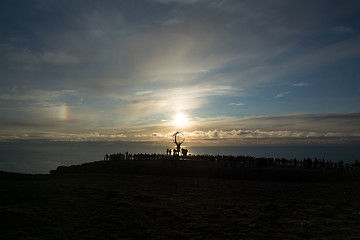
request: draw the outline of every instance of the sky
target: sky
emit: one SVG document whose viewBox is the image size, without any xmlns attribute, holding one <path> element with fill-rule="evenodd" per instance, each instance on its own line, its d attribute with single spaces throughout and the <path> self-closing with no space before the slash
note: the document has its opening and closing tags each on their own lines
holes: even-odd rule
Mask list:
<svg viewBox="0 0 360 240">
<path fill-rule="evenodd" d="M 360 144 L 360 1 L 332 1 L 323 0 L 311 1 L 279 0 L 254 1 L 230 0 L 76 0 L 1 0 L 0 8 L 0 142 L 25 140 L 80 141 L 168 142 L 175 131 L 183 132 L 187 142 L 193 145 L 228 146 L 266 144 Z"/>
</svg>

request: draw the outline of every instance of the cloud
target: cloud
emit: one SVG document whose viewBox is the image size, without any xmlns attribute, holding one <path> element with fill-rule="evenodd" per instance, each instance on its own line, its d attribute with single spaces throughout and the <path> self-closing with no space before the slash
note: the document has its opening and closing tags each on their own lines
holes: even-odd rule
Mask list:
<svg viewBox="0 0 360 240">
<path fill-rule="evenodd" d="M 193 119 L 193 124 L 191 128 L 206 132 L 210 130 L 217 129 L 225 131 L 238 130 L 242 129 L 252 131 L 258 130 L 259 131 L 269 132 L 273 131 L 278 132 L 286 131 L 297 132 L 317 132 L 323 134 L 333 132 L 342 133 L 346 135 L 359 134 L 360 132 L 360 113 L 355 112 L 353 113 L 344 113 L 310 114 L 299 114 L 267 116 L 234 117 L 226 116 L 220 116 L 212 118 L 197 118 Z"/>
<path fill-rule="evenodd" d="M 301 138 L 324 137 L 342 137 L 347 136 L 356 137 L 360 137 L 359 133 L 346 134 L 337 132 L 328 132 L 324 133 L 320 132 L 306 131 L 264 131 L 257 129 L 253 130 L 245 129 L 236 130 L 235 129 L 226 131 L 222 130 L 197 131 L 190 132 L 186 132 L 185 135 L 192 139 L 196 141 L 197 137 L 202 139 L 207 138 L 214 139 L 212 138 L 223 139 L 233 139 L 256 138 L 265 138 L 269 139 L 290 138 Z"/>
<path fill-rule="evenodd" d="M 47 63 L 48 64 L 59 65 L 66 65 L 77 64 L 81 61 L 80 57 L 70 53 L 65 49 L 58 51 L 38 51 L 31 49 L 25 48 L 18 46 L 19 42 L 8 42 L 10 43 L 0 45 L 0 52 L 2 52 L 2 57 L 3 61 L 7 61 L 10 63 L 17 64 L 17 66 L 13 66 L 18 70 L 32 71 L 36 69 L 40 69 L 43 67 L 48 67 Z"/>
<path fill-rule="evenodd" d="M 20 52 L 16 59 L 23 59 L 23 66 L 31 69 L 35 68 L 47 75 L 46 64 L 62 65 L 72 63 L 79 66 L 57 66 L 55 74 L 65 75 L 71 79 L 76 79 L 77 87 L 85 86 L 100 90 L 98 82 L 101 78 L 101 85 L 105 92 L 110 89 L 119 89 L 131 83 L 165 82 L 170 83 L 179 82 L 208 81 L 215 78 L 209 78 L 207 74 L 223 69 L 228 63 L 234 64 L 237 68 L 242 61 L 258 60 L 258 56 L 251 50 L 255 49 L 266 54 L 270 51 L 265 49 L 278 49 L 273 45 L 279 40 L 268 37 L 265 45 L 253 39 L 260 39 L 264 37 L 258 35 L 267 31 L 252 30 L 255 24 L 249 20 L 262 21 L 268 17 L 264 7 L 249 4 L 245 4 L 246 10 L 237 9 L 242 11 L 241 17 L 235 13 L 227 18 L 213 13 L 219 10 L 219 6 L 232 6 L 237 2 L 231 1 L 216 1 L 218 8 L 206 8 L 198 9 L 194 12 L 178 9 L 157 15 L 158 19 L 144 15 L 145 22 L 138 20 L 138 25 L 129 24 L 126 14 L 118 7 L 100 7 L 95 11 L 86 7 L 78 11 L 75 17 L 66 19 L 64 23 L 69 27 L 65 29 L 57 28 L 43 34 L 36 35 L 40 41 L 46 43 L 42 51 L 19 49 L 17 51 L 11 50 L 12 53 Z M 163 19 L 162 22 L 174 19 L 174 12 L 184 12 L 175 16 L 178 23 L 176 27 L 159 24 L 159 19 Z M 196 3 L 201 1 L 187 0 L 177 1 L 163 0 L 162 3 Z M 237 34 L 238 24 L 240 24 L 242 35 Z M 147 25 L 148 30 L 144 31 L 143 25 Z M 244 22 L 251 23 L 248 27 Z M 204 0 L 203 5 L 209 5 Z M 69 46 L 76 46 L 72 50 Z M 115 18 L 120 15 L 120 19 Z"/>
<path fill-rule="evenodd" d="M 246 136 L 251 137 L 261 136 L 264 137 L 295 137 L 304 138 L 314 136 L 324 137 L 332 134 L 341 137 L 350 136 L 354 137 L 360 135 L 360 113 L 339 113 L 317 114 L 298 114 L 288 115 L 266 116 L 242 117 L 237 117 L 221 116 L 213 118 L 196 118 L 192 119 L 192 125 L 189 129 L 185 129 L 189 137 L 204 138 L 226 138 Z M 150 131 L 159 133 L 166 134 L 172 130 L 165 124 L 160 124 L 147 127 L 149 129 L 142 127 L 142 133 Z M 190 131 L 190 129 L 195 129 Z"/>
<path fill-rule="evenodd" d="M 19 90 L 15 88 L 6 93 L 0 94 L 0 99 L 6 100 L 25 101 L 40 101 L 38 102 L 48 101 L 68 95 L 75 95 L 79 92 L 76 90 L 47 90 L 37 89 L 23 90 Z"/>
<path fill-rule="evenodd" d="M 229 105 L 238 106 L 243 106 L 246 104 L 242 103 L 229 103 Z"/>
<path fill-rule="evenodd" d="M 198 130 L 184 131 L 187 141 L 190 145 L 205 144 L 215 143 L 222 144 L 260 144 L 259 140 L 263 144 L 277 144 L 300 143 L 325 143 L 323 144 L 347 143 L 360 140 L 360 113 L 330 113 L 328 114 L 302 114 L 290 115 L 268 116 L 246 117 L 242 118 L 234 117 L 221 117 L 210 119 L 198 120 L 199 124 L 194 124 L 193 128 L 199 128 Z M 157 137 L 163 137 L 164 141 L 172 133 L 170 132 L 163 134 L 157 134 Z"/>
<path fill-rule="evenodd" d="M 9 133 L 10 134 L 0 134 L 0 141 L 19 140 L 17 139 L 26 140 L 41 140 L 62 141 L 117 141 L 121 141 L 127 138 L 126 134 L 120 133 L 106 133 L 108 132 L 99 133 L 101 132 L 82 133 L 57 132 L 33 132 L 13 134 Z"/>
<path fill-rule="evenodd" d="M 182 130 L 186 137 L 186 142 L 193 145 L 214 143 L 225 144 L 253 144 L 257 141 L 261 141 L 265 144 L 286 144 L 290 141 L 301 143 L 308 141 L 321 142 L 325 143 L 348 142 L 354 141 L 360 139 L 360 113 L 331 113 L 327 114 L 302 114 L 270 116 L 241 117 L 229 117 L 225 116 L 207 119 L 196 118 L 192 120 L 191 126 Z M 109 141 L 125 139 L 128 141 L 147 141 L 166 142 L 170 141 L 174 128 L 169 122 L 160 122 L 155 124 L 137 125 L 133 122 L 128 126 L 125 122 L 114 131 L 114 126 L 97 126 L 90 122 L 81 121 L 77 122 L 55 121 L 30 121 L 17 122 L 12 119 L 8 120 L 3 118 L 0 122 L 4 128 L 0 132 L 1 140 L 12 139 L 19 139 L 23 138 L 28 139 L 77 140 L 87 140 L 91 141 L 100 140 Z M 86 128 L 77 126 L 86 125 Z M 13 130 L 15 127 L 17 131 Z"/>
<path fill-rule="evenodd" d="M 80 62 L 80 61 L 81 60 L 76 57 L 65 52 L 56 52 L 58 53 L 50 52 L 45 52 L 41 54 L 40 54 L 39 58 L 43 61 L 48 63 L 59 64 L 76 64 Z"/>
<path fill-rule="evenodd" d="M 291 94 L 289 93 L 291 92 L 288 91 L 280 93 L 273 97 L 275 98 L 279 98 L 286 97 L 284 96 Z"/>
<path fill-rule="evenodd" d="M 341 37 L 309 46 L 308 42 L 318 43 L 314 32 L 329 34 L 328 23 L 346 15 L 348 11 L 323 11 L 323 2 L 314 2 L 310 7 L 300 2 L 289 3 L 275 0 L 258 2 L 254 1 L 218 0 L 210 1 L 191 0 L 125 1 L 109 1 L 98 3 L 44 1 L 40 0 L 36 8 L 26 11 L 40 17 L 36 19 L 25 14 L 4 16 L 4 32 L 0 46 L 0 105 L 1 116 L 7 116 L 3 121 L 15 132 L 20 128 L 26 132 L 32 129 L 59 132 L 64 128 L 88 134 L 114 129 L 121 130 L 129 139 L 135 135 L 131 131 L 138 131 L 137 135 L 165 134 L 171 131 L 169 119 L 176 110 L 188 111 L 194 128 L 204 132 L 204 137 L 215 139 L 228 136 L 232 130 L 239 131 L 245 136 L 247 131 L 251 134 L 275 135 L 312 132 L 332 133 L 327 127 L 334 126 L 334 133 L 340 132 L 349 126 L 357 126 L 355 122 L 337 116 L 346 126 L 342 127 L 332 120 L 335 116 L 316 117 L 308 115 L 280 116 L 236 117 L 236 114 L 247 114 L 239 111 L 231 112 L 232 116 L 217 116 L 225 113 L 213 106 L 243 106 L 242 102 L 230 102 L 228 98 L 254 94 L 257 89 L 266 87 L 289 76 L 318 69 L 327 65 L 360 56 L 360 37 L 347 34 L 355 29 L 350 26 L 334 25 L 333 32 L 342 33 Z M 275 98 L 284 97 L 290 93 L 279 90 Z M 293 87 L 308 86 L 307 82 L 298 82 Z M 252 102 L 246 101 L 250 110 Z M 40 18 L 48 21 L 39 22 Z"/>
<path fill-rule="evenodd" d="M 122 4 L 116 5 L 108 4 L 96 4 L 92 7 L 75 8 L 69 4 L 73 18 L 65 18 L 62 25 L 47 31 L 41 31 L 35 36 L 39 42 L 45 43 L 40 50 L 28 46 L 24 48 L 13 42 L 5 55 L 4 61 L 11 59 L 10 63 L 20 69 L 37 70 L 28 81 L 40 84 L 44 81 L 57 82 L 61 81 L 82 90 L 98 92 L 118 91 L 135 84 L 148 84 L 159 82 L 174 85 L 178 82 L 183 83 L 214 83 L 221 81 L 227 84 L 247 87 L 273 81 L 279 76 L 288 73 L 282 65 L 274 65 L 271 60 L 283 55 L 292 45 L 291 41 L 285 41 L 310 26 L 317 24 L 318 13 L 310 11 L 300 4 L 291 5 L 277 1 L 266 1 L 264 4 L 234 1 L 158 0 L 170 11 L 156 12 L 140 12 L 141 18 L 133 19 L 130 13 L 135 10 L 137 5 Z M 58 11 L 64 14 L 56 3 L 42 3 L 48 11 Z M 201 7 L 190 11 L 183 5 L 199 3 Z M 164 26 L 162 23 L 176 19 L 176 26 Z M 31 45 L 25 37 L 21 45 Z M 306 17 L 296 12 L 307 11 Z M 173 7 L 168 3 L 184 3 Z M 314 10 L 321 4 L 313 3 Z M 225 9 L 231 9 L 231 12 L 224 14 Z M 275 28 L 283 31 L 273 32 Z M 152 2 L 145 2 L 146 6 Z M 49 69 L 49 64 L 54 65 Z"/>
<path fill-rule="evenodd" d="M 305 82 L 301 82 L 293 84 L 293 86 L 298 87 L 309 86 L 309 83 Z"/>
<path fill-rule="evenodd" d="M 136 95 L 128 94 L 124 94 L 120 96 L 112 96 L 116 99 L 121 99 L 124 103 L 125 108 L 124 110 L 129 116 L 138 117 L 156 114 L 160 113 L 165 114 L 181 111 L 185 111 L 197 109 L 205 105 L 210 97 L 221 96 L 230 96 L 235 94 L 239 95 L 239 90 L 230 86 L 214 85 L 209 85 L 205 86 L 199 85 L 195 85 L 195 86 L 160 89 L 149 91 L 138 91 Z"/>
<path fill-rule="evenodd" d="M 186 140 L 185 143 L 187 146 L 208 145 L 244 145 L 279 144 L 307 144 L 311 143 L 318 144 L 336 144 L 356 142 L 360 141 L 360 133 L 348 133 L 331 131 L 327 132 L 315 131 L 309 131 L 277 130 L 243 129 L 222 130 L 218 129 L 213 129 L 205 131 L 201 130 L 187 131 L 183 132 Z M 173 132 L 169 132 L 167 133 L 154 133 L 150 136 L 146 135 L 141 136 L 142 139 L 151 139 L 155 141 L 171 141 Z"/>
<path fill-rule="evenodd" d="M 284 75 L 290 72 L 297 72 L 304 69 L 312 69 L 332 63 L 358 56 L 360 56 L 360 35 L 352 38 L 343 41 L 328 45 L 313 51 L 299 55 L 294 55 L 286 59 L 286 62 L 283 62 L 274 66 L 278 75 Z"/>
<path fill-rule="evenodd" d="M 156 2 L 167 4 L 175 3 L 186 4 L 192 4 L 197 3 L 203 0 L 153 0 Z"/>
<path fill-rule="evenodd" d="M 6 93 L 0 94 L 0 99 L 2 103 L 0 106 L 0 112 L 3 117 L 0 122 L 12 131 L 17 131 L 24 128 L 33 129 L 47 129 L 51 128 L 55 129 L 71 127 L 79 127 L 80 125 L 84 128 L 89 127 L 98 119 L 100 119 L 101 114 L 85 104 L 83 104 L 83 95 L 76 90 L 50 90 L 36 89 L 28 90 L 15 87 Z"/>
<path fill-rule="evenodd" d="M 331 32 L 338 34 L 345 34 L 354 33 L 354 29 L 348 26 L 337 26 L 333 28 L 332 27 Z"/>
</svg>

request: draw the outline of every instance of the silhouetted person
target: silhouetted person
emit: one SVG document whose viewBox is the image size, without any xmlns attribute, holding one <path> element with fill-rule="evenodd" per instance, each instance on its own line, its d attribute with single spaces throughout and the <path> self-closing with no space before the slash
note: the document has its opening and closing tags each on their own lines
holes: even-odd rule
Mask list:
<svg viewBox="0 0 360 240">
<path fill-rule="evenodd" d="M 181 150 L 184 157 L 186 157 L 188 152 L 188 150 L 183 148 L 182 150 Z"/>
<path fill-rule="evenodd" d="M 315 158 L 313 163 L 313 167 L 316 168 L 318 167 L 319 162 L 317 158 Z"/>
<path fill-rule="evenodd" d="M 358 160 L 356 160 L 354 166 L 356 167 L 360 167 L 360 164 Z"/>
<path fill-rule="evenodd" d="M 311 158 L 307 158 L 305 162 L 306 169 L 307 168 L 311 168 L 312 166 L 312 159 Z"/>
<path fill-rule="evenodd" d="M 344 168 L 344 162 L 342 160 L 338 162 L 338 165 L 341 170 L 345 169 Z"/>
</svg>

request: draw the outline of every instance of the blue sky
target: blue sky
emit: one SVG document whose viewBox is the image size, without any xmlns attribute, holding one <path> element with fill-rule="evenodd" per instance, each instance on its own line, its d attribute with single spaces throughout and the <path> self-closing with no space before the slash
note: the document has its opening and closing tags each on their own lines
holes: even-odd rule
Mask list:
<svg viewBox="0 0 360 240">
<path fill-rule="evenodd" d="M 190 0 L 96 1 L 86 0 L 70 1 L 40 0 L 6 1 L 0 2 L 0 127 L 0 141 L 26 140 L 93 141 L 144 141 L 167 142 L 174 131 L 183 131 L 192 145 L 212 145 L 294 144 L 305 143 L 338 144 L 352 144 L 360 141 L 360 1 L 285 1 L 277 0 L 255 1 L 227 0 Z M 176 121 L 176 116 L 182 116 L 183 122 Z"/>
</svg>

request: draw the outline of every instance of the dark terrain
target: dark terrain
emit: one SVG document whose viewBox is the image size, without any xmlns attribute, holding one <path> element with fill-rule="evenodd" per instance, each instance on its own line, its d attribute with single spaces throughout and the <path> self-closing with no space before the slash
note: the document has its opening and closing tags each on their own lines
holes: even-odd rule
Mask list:
<svg viewBox="0 0 360 240">
<path fill-rule="evenodd" d="M 296 170 L 288 169 L 273 170 L 243 169 L 238 172 L 230 172 L 229 178 L 218 172 L 213 176 L 208 175 L 196 176 L 196 172 L 187 176 L 183 173 L 184 169 L 166 174 L 148 174 L 144 172 L 138 172 L 115 174 L 111 171 L 85 171 L 81 166 L 75 171 L 45 175 L 32 175 L 0 173 L 0 239 L 360 239 L 360 182 L 357 174 L 347 171 Z M 101 163 L 94 163 L 91 168 L 101 169 Z"/>
</svg>

